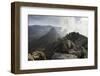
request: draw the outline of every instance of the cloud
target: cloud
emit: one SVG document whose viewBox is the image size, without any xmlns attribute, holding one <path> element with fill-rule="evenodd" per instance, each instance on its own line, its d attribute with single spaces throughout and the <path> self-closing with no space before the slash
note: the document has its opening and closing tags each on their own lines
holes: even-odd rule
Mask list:
<svg viewBox="0 0 100 76">
<path fill-rule="evenodd" d="M 28 22 L 29 20 L 28 24 L 29 26 L 34 25 L 38 25 L 45 26 L 49 25 L 57 27 L 61 27 L 62 28 L 61 31 L 63 35 L 70 32 L 78 32 L 86 36 L 88 36 L 88 18 L 86 17 L 74 17 L 60 16 L 50 16 L 36 15 L 29 15 L 28 18 Z"/>
</svg>

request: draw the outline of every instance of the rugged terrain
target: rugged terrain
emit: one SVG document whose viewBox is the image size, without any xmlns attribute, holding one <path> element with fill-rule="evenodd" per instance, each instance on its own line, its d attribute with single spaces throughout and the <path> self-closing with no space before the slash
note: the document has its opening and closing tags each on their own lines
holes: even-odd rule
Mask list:
<svg viewBox="0 0 100 76">
<path fill-rule="evenodd" d="M 63 37 L 61 36 L 60 29 L 59 27 L 45 26 L 33 25 L 35 26 L 29 26 L 28 29 L 28 49 L 29 51 L 28 56 L 29 54 L 28 60 L 45 60 L 60 59 L 70 59 L 83 58 L 87 58 L 88 56 L 87 57 L 88 53 L 88 38 L 85 36 L 77 32 L 71 32 L 67 34 Z"/>
</svg>

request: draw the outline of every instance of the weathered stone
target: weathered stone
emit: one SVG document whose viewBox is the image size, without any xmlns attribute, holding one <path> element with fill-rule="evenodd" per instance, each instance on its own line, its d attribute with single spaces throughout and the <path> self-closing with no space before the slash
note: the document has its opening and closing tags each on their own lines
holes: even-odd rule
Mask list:
<svg viewBox="0 0 100 76">
<path fill-rule="evenodd" d="M 43 51 L 39 51 L 37 50 L 33 52 L 32 55 L 33 59 L 36 60 L 45 60 L 46 58 L 46 56 L 44 52 Z"/>
<path fill-rule="evenodd" d="M 34 60 L 33 56 L 29 53 L 28 54 L 28 58 L 29 62 L 30 60 Z"/>
<path fill-rule="evenodd" d="M 52 57 L 52 59 L 76 59 L 78 57 L 76 55 L 70 54 L 57 53 L 55 53 Z"/>
</svg>

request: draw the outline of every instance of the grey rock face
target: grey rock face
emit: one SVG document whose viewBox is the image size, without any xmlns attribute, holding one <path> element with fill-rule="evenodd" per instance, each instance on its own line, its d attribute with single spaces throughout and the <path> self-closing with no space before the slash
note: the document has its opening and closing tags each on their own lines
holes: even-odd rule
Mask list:
<svg viewBox="0 0 100 76">
<path fill-rule="evenodd" d="M 79 58 L 75 55 L 69 54 L 58 53 L 55 53 L 52 57 L 52 59 L 74 59 Z"/>
</svg>

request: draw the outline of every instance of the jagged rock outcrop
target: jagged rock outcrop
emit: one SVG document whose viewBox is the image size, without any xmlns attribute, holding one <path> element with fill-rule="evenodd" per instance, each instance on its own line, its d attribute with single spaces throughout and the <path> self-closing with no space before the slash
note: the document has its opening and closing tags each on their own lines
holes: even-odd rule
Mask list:
<svg viewBox="0 0 100 76">
<path fill-rule="evenodd" d="M 88 53 L 87 44 L 88 46 L 87 41 L 87 37 L 84 36 L 78 33 L 73 32 L 69 34 L 64 37 L 65 38 L 57 39 L 59 40 L 55 42 L 51 48 L 52 51 L 53 49 L 54 53 L 54 54 L 52 58 L 55 58 L 53 59 L 58 58 L 56 59 L 60 58 L 57 56 L 56 58 L 55 52 L 56 52 L 62 55 L 69 55 L 69 57 L 67 58 L 67 56 L 64 56 L 66 59 L 70 58 L 71 59 L 72 58 L 73 60 L 73 57 L 78 58 L 87 58 Z"/>
</svg>

